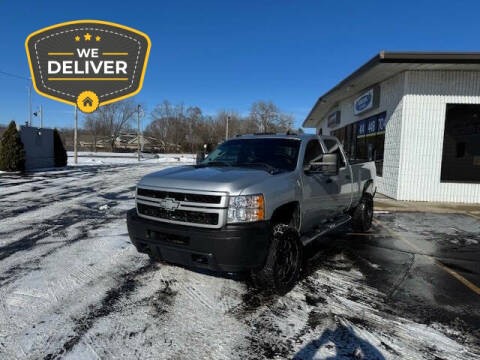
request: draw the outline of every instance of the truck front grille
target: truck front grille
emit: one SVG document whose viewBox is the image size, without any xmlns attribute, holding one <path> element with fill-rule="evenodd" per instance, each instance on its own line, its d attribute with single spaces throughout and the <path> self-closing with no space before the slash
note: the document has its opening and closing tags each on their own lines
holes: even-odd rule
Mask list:
<svg viewBox="0 0 480 360">
<path fill-rule="evenodd" d="M 158 199 L 162 199 L 169 198 L 174 199 L 178 201 L 193 202 L 198 203 L 219 204 L 221 201 L 221 196 L 189 193 L 179 192 L 173 192 L 138 188 L 137 195 L 147 197 Z"/>
<path fill-rule="evenodd" d="M 225 225 L 228 202 L 228 193 L 208 191 L 195 191 L 187 192 L 180 189 L 160 188 L 161 189 L 138 187 L 136 200 L 137 206 L 137 211 L 139 215 L 153 220 L 183 225 L 213 228 L 219 228 Z"/>
<path fill-rule="evenodd" d="M 193 223 L 209 225 L 214 225 L 218 224 L 218 213 L 208 213 L 193 211 L 182 210 L 168 211 L 159 207 L 142 204 L 137 204 L 137 208 L 139 213 L 150 217 L 154 217 L 160 219 L 170 220 L 188 223 Z"/>
</svg>

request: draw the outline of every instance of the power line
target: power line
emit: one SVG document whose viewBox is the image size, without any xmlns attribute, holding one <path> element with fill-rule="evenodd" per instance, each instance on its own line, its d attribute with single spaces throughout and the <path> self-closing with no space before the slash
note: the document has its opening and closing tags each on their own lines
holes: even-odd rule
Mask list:
<svg viewBox="0 0 480 360">
<path fill-rule="evenodd" d="M 0 74 L 6 75 L 11 77 L 23 80 L 25 80 L 29 81 L 31 79 L 20 75 L 19 75 L 7 72 L 0 70 Z"/>
<path fill-rule="evenodd" d="M 28 91 L 28 115 L 27 119 L 31 127 L 32 123 L 32 99 L 31 92 L 32 88 L 31 83 L 31 79 L 23 76 L 4 71 L 0 70 L 0 74 L 1 74 L 14 78 L 28 81 L 29 82 L 27 87 Z"/>
</svg>

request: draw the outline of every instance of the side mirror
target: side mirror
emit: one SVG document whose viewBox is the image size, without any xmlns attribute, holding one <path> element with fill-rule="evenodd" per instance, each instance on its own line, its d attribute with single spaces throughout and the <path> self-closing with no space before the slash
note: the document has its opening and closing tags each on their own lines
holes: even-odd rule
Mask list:
<svg viewBox="0 0 480 360">
<path fill-rule="evenodd" d="M 196 163 L 197 165 L 202 162 L 205 158 L 205 153 L 201 151 L 199 152 L 197 152 L 196 157 Z"/>
<path fill-rule="evenodd" d="M 321 158 L 322 162 L 314 161 L 310 162 L 305 168 L 308 166 L 310 168 L 304 170 L 307 171 L 316 173 L 320 173 L 327 176 L 333 176 L 338 174 L 338 154 L 334 153 L 332 154 L 323 154 Z"/>
</svg>

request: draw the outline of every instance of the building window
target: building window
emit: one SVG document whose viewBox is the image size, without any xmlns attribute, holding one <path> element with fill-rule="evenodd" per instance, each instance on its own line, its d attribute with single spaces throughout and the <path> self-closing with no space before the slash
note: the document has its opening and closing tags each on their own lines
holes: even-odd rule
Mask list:
<svg viewBox="0 0 480 360">
<path fill-rule="evenodd" d="M 342 144 L 346 153 L 350 163 L 358 163 L 370 161 L 375 161 L 377 172 L 377 176 L 382 176 L 383 172 L 384 145 L 385 139 L 386 116 L 386 111 L 362 120 L 331 132 L 332 135 L 337 137 Z"/>
<path fill-rule="evenodd" d="M 480 105 L 466 104 L 447 104 L 446 109 L 445 127 L 444 134 L 442 159 L 441 178 L 441 182 L 467 182 L 480 183 Z"/>
<path fill-rule="evenodd" d="M 456 156 L 457 158 L 461 158 L 465 157 L 466 151 L 466 143 L 464 142 L 458 142 L 456 145 Z"/>
</svg>

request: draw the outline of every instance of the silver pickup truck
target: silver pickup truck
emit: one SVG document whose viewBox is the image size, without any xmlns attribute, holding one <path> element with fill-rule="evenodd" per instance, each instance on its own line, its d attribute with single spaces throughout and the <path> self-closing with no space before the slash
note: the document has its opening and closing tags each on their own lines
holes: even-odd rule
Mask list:
<svg viewBox="0 0 480 360">
<path fill-rule="evenodd" d="M 152 258 L 186 266 L 226 272 L 250 272 L 256 285 L 282 293 L 288 292 L 294 285 L 301 270 L 303 248 L 312 241 L 349 221 L 356 232 L 364 232 L 370 228 L 373 214 L 373 199 L 375 192 L 375 166 L 373 162 L 350 164 L 339 141 L 335 137 L 325 136 L 288 134 L 284 135 L 255 134 L 240 136 L 222 143 L 203 160 L 194 165 L 169 168 L 144 176 L 138 183 L 136 193 L 136 207 L 128 212 L 127 221 L 129 236 L 139 252 L 146 253 Z"/>
</svg>

